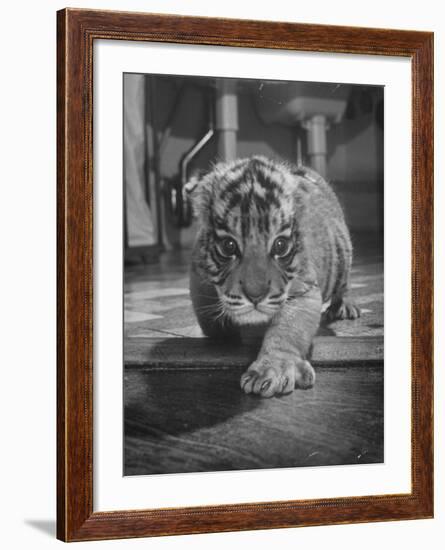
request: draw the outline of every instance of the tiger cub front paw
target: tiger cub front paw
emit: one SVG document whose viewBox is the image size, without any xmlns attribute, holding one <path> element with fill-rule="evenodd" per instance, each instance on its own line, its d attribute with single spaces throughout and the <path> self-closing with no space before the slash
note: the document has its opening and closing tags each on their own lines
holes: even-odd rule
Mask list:
<svg viewBox="0 0 445 550">
<path fill-rule="evenodd" d="M 263 397 L 269 397 L 291 393 L 295 388 L 308 389 L 314 385 L 316 376 L 313 368 L 309 362 L 298 357 L 290 356 L 282 356 L 278 353 L 276 354 L 266 354 L 258 357 L 241 377 L 240 384 L 244 392 L 257 394 Z"/>
</svg>

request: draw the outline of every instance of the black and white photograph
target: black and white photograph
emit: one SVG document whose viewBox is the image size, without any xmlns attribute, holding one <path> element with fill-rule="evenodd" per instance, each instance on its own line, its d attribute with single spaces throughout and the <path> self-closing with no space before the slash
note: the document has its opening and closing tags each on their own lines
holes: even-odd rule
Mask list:
<svg viewBox="0 0 445 550">
<path fill-rule="evenodd" d="M 123 126 L 124 282 L 123 286 L 124 476 L 369 464 L 384 463 L 384 451 L 384 87 L 351 83 L 287 81 L 172 75 L 124 73 L 123 78 Z"/>
</svg>

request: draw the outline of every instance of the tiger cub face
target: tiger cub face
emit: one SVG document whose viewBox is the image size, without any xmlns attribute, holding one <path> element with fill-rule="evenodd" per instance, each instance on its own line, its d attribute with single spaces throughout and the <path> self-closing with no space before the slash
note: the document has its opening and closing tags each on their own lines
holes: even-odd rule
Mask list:
<svg viewBox="0 0 445 550">
<path fill-rule="evenodd" d="M 298 229 L 298 202 L 295 198 L 295 177 L 286 166 L 262 157 L 253 157 L 229 163 L 216 165 L 213 170 L 198 181 L 193 181 L 188 185 L 194 197 L 194 207 L 199 219 L 200 226 L 194 260 L 194 264 L 200 275 L 213 285 L 217 292 L 221 314 L 228 317 L 235 325 L 247 325 L 268 323 L 288 299 L 292 281 L 298 274 L 303 262 L 301 241 Z"/>
</svg>

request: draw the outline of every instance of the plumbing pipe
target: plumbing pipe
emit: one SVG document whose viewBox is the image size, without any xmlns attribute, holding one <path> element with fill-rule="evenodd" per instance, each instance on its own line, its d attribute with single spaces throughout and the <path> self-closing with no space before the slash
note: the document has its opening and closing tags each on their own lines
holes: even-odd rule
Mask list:
<svg viewBox="0 0 445 550">
<path fill-rule="evenodd" d="M 327 167 L 327 142 L 326 135 L 328 127 L 327 120 L 324 115 L 315 115 L 303 122 L 303 126 L 307 131 L 307 144 L 311 167 L 319 173 L 322 177 L 326 177 Z"/>
<path fill-rule="evenodd" d="M 209 116 L 209 128 L 202 138 L 185 154 L 181 161 L 181 185 L 183 191 L 188 179 L 188 166 L 193 159 L 198 153 L 207 143 L 211 139 L 214 134 L 213 109 L 210 101 Z"/>
<path fill-rule="evenodd" d="M 294 131 L 296 135 L 296 142 L 295 140 L 296 146 L 296 156 L 297 166 L 301 166 L 305 163 L 303 161 L 302 144 L 300 134 L 296 129 Z"/>
<path fill-rule="evenodd" d="M 212 126 L 206 133 L 190 150 L 183 158 L 181 162 L 181 180 L 183 189 L 187 182 L 188 176 L 188 166 L 191 161 L 213 136 L 214 132 Z"/>
<path fill-rule="evenodd" d="M 236 159 L 237 153 L 238 110 L 238 99 L 236 91 L 236 80 L 223 79 L 217 82 L 216 95 L 216 129 L 218 133 L 218 140 L 217 149 L 219 158 L 224 161 L 230 161 Z"/>
<path fill-rule="evenodd" d="M 171 193 L 172 193 L 171 199 L 174 211 L 179 210 L 177 222 L 179 227 L 187 227 L 192 221 L 192 214 L 191 210 L 190 199 L 187 195 L 186 186 L 188 179 L 188 167 L 190 163 L 214 135 L 213 109 L 213 105 L 211 101 L 209 101 L 209 127 L 207 131 L 197 143 L 185 154 L 180 163 L 180 189 L 172 189 Z M 179 192 L 179 198 L 177 195 Z"/>
</svg>

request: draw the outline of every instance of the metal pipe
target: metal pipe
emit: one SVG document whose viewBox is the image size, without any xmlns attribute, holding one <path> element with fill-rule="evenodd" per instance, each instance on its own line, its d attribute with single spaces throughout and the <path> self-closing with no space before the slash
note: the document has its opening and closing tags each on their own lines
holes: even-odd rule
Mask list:
<svg viewBox="0 0 445 550">
<path fill-rule="evenodd" d="M 218 133 L 218 157 L 224 161 L 230 161 L 236 159 L 237 153 L 238 110 L 238 99 L 236 91 L 236 80 L 227 79 L 217 80 L 216 103 L 216 129 Z"/>
<path fill-rule="evenodd" d="M 171 202 L 173 209 L 176 213 L 177 217 L 177 225 L 180 227 L 187 227 L 192 221 L 192 213 L 190 199 L 186 191 L 186 186 L 188 179 L 188 167 L 190 163 L 214 135 L 213 108 L 212 102 L 209 100 L 209 129 L 193 147 L 185 154 L 180 163 L 180 184 L 179 189 L 171 189 Z"/>
<path fill-rule="evenodd" d="M 326 135 L 328 127 L 327 120 L 324 115 L 316 115 L 302 123 L 308 133 L 308 154 L 310 158 L 311 167 L 319 173 L 322 177 L 326 177 L 327 165 L 327 139 Z"/>
<path fill-rule="evenodd" d="M 209 128 L 202 138 L 186 153 L 182 159 L 180 164 L 181 170 L 181 185 L 182 191 L 184 194 L 184 189 L 188 179 L 188 166 L 193 159 L 214 135 L 213 107 L 209 101 Z"/>
<path fill-rule="evenodd" d="M 210 140 L 214 134 L 213 124 L 206 133 L 190 150 L 183 158 L 181 162 L 181 177 L 182 189 L 187 182 L 188 176 L 188 165 L 198 153 L 206 144 Z"/>
</svg>

